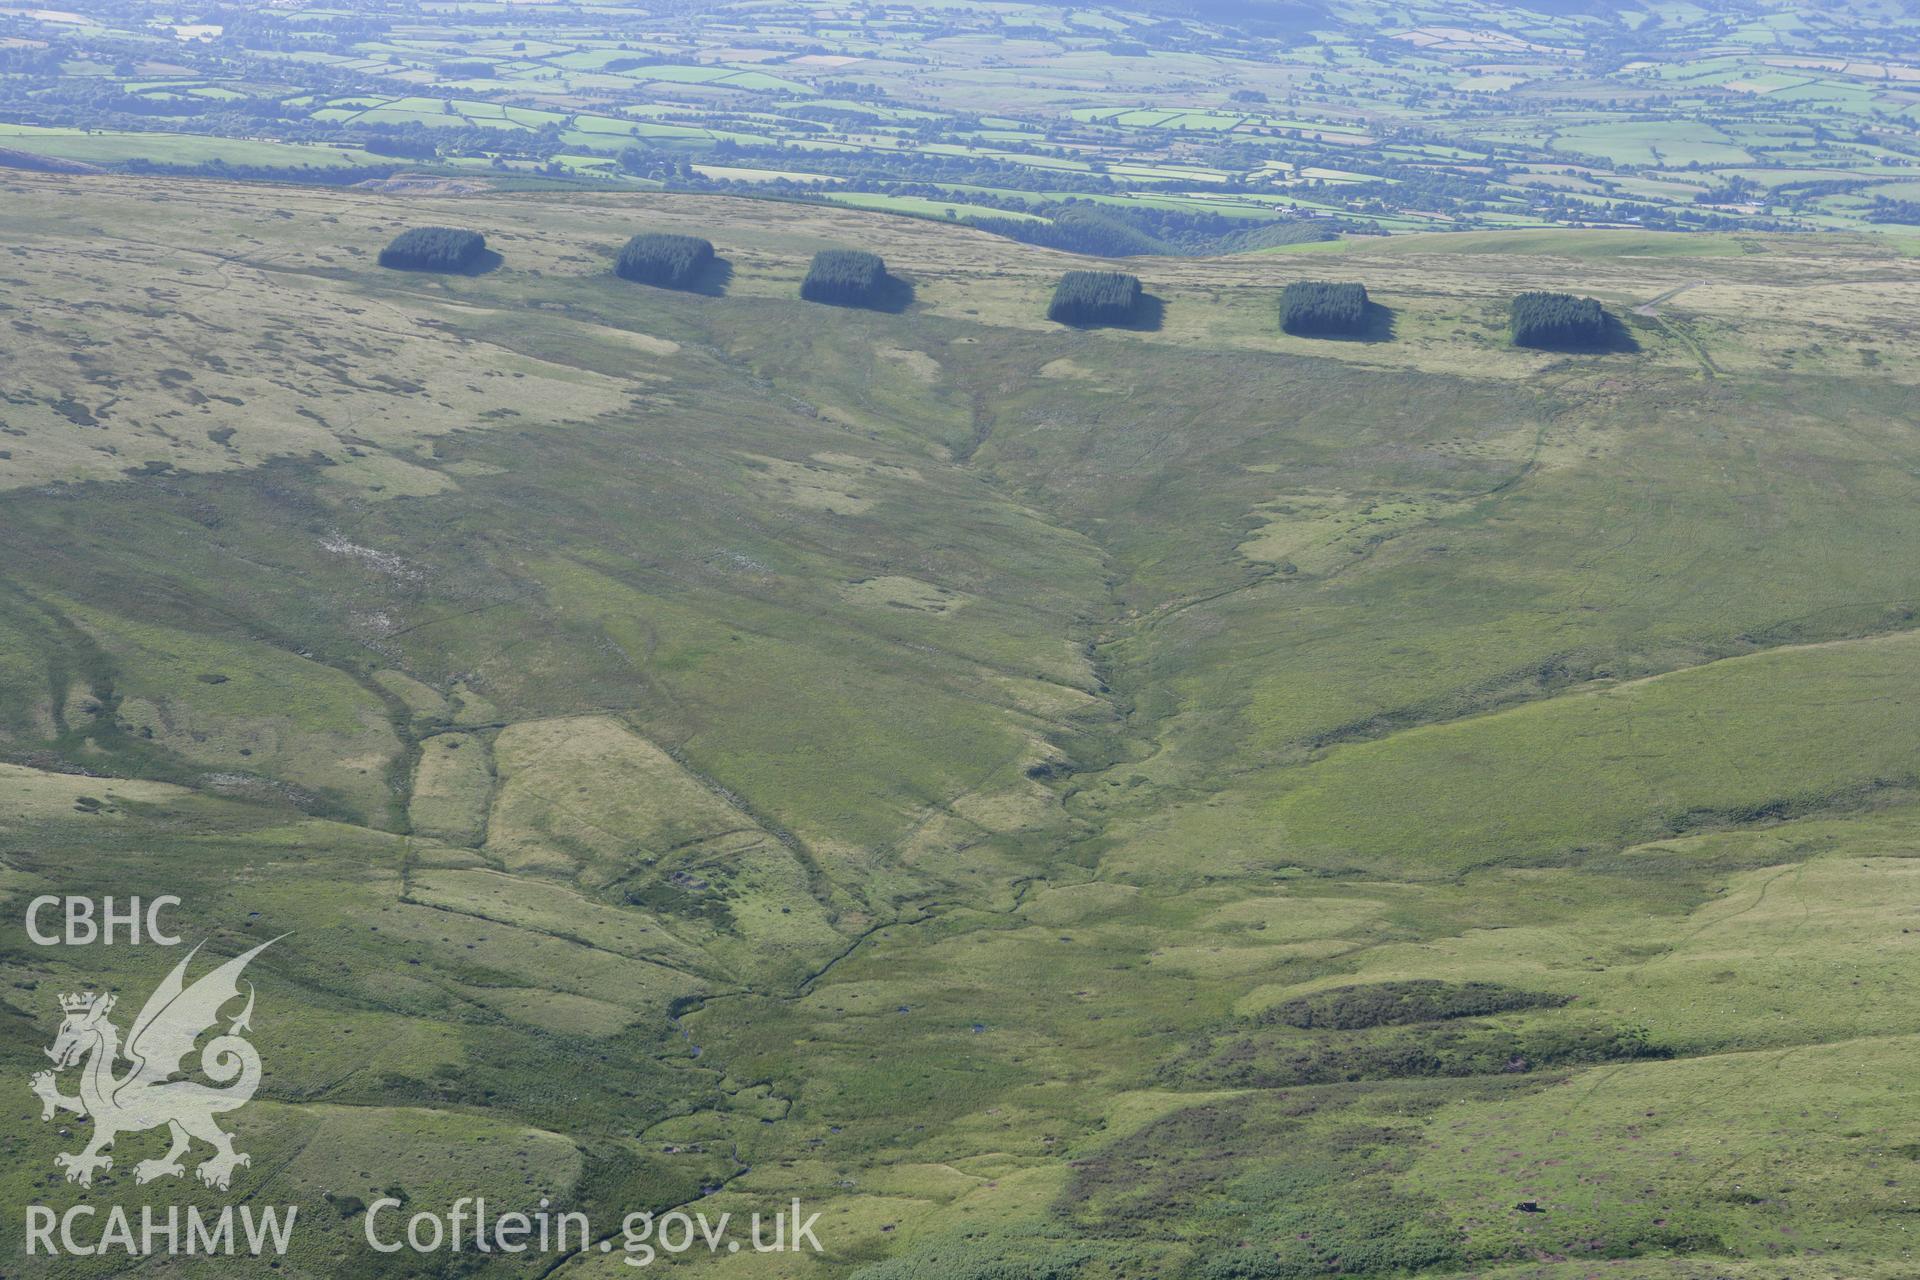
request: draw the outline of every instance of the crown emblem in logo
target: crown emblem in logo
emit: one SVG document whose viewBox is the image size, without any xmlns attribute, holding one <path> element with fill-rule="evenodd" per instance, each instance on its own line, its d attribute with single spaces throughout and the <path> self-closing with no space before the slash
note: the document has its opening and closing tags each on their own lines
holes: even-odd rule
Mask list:
<svg viewBox="0 0 1920 1280">
<path fill-rule="evenodd" d="M 96 1000 L 96 993 L 89 991 L 80 993 L 62 994 L 59 999 L 62 1010 L 67 1013 L 85 1012 L 91 1010 Z"/>
</svg>

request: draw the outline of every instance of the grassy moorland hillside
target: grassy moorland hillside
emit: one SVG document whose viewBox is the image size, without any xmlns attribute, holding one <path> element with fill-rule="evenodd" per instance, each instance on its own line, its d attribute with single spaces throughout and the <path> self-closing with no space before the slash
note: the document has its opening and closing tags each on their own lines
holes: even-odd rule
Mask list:
<svg viewBox="0 0 1920 1280">
<path fill-rule="evenodd" d="M 826 1264 L 740 1254 L 688 1263 L 716 1277 L 1277 1277 L 1405 1274 L 1811 1277 L 1905 1276 L 1920 1124 L 1906 1095 L 1916 1027 L 1920 514 L 1914 259 L 1888 238 L 1574 232 L 1409 238 L 1221 258 L 1099 263 L 932 223 L 811 206 L 671 195 L 404 197 L 368 193 L 10 173 L 0 184 L 7 364 L 0 416 L 0 873 L 12 906 L 40 892 L 179 893 L 185 932 L 222 952 L 291 930 L 256 963 L 264 1087 L 239 1118 L 249 1197 L 301 1204 L 306 1229 L 278 1275 L 437 1274 L 366 1254 L 350 1204 L 399 1185 L 416 1207 L 466 1194 L 591 1208 L 820 1209 Z M 59 993 L 103 982 L 135 998 L 160 976 L 141 952 L 39 950 L 8 934 L 4 1071 L 20 1080 L 44 1065 Z M 1525 351 L 1507 342 L 1508 301 L 1528 289 L 1599 298 L 1631 339 L 1603 355 Z M 1061 272 L 1125 266 L 1163 306 L 1158 329 L 1070 330 L 1044 319 Z M 899 312 L 812 307 L 797 292 L 815 252 L 853 244 L 880 254 L 913 299 Z M 1275 304 L 1291 280 L 1360 281 L 1390 322 L 1348 342 L 1283 335 Z M 706 236 L 726 269 L 705 292 L 633 288 L 609 266 L 639 232 Z M 479 230 L 501 264 L 466 276 L 378 270 L 379 249 L 420 225 Z M 23 1089 L 2 1183 L 12 1202 L 72 1203 Z M 1493 1011 L 1408 1021 L 1393 1011 L 1406 983 L 1491 984 Z M 1352 987 L 1343 1025 L 1289 1021 L 1301 998 Z M 7 1218 L 8 1274 L 103 1275 L 75 1260 L 24 1259 Z M 553 1275 L 625 1275 L 619 1255 L 587 1252 Z M 101 1185 L 134 1204 L 133 1140 Z M 486 1274 L 545 1275 L 555 1260 L 491 1258 Z"/>
</svg>

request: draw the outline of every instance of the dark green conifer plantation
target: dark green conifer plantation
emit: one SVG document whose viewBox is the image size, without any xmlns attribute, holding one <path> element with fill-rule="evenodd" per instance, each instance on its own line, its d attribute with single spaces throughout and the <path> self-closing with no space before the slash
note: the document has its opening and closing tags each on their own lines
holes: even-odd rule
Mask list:
<svg viewBox="0 0 1920 1280">
<path fill-rule="evenodd" d="M 1511 338 L 1514 345 L 1549 350 L 1591 350 L 1607 347 L 1613 326 L 1610 317 L 1598 301 L 1562 293 L 1533 291 L 1517 295 L 1512 301 L 1510 318 Z"/>
<path fill-rule="evenodd" d="M 669 233 L 644 233 L 633 236 L 621 250 L 614 265 L 616 274 L 628 280 L 661 287 L 683 289 L 695 284 L 715 258 L 713 243 L 703 238 Z"/>
<path fill-rule="evenodd" d="M 1060 323 L 1075 325 L 1126 325 L 1137 318 L 1142 295 L 1141 283 L 1135 275 L 1117 272 L 1097 271 L 1070 271 L 1064 274 L 1057 286 L 1048 309 L 1048 318 Z"/>
<path fill-rule="evenodd" d="M 869 252 L 847 249 L 828 249 L 816 254 L 801 288 L 801 297 L 807 300 L 853 306 L 874 306 L 883 303 L 889 278 L 882 257 Z"/>
<path fill-rule="evenodd" d="M 1298 281 L 1285 286 L 1280 303 L 1280 325 L 1285 332 L 1300 336 L 1356 336 L 1366 332 L 1368 325 L 1368 299 L 1364 286 L 1356 283 L 1336 283 L 1320 281 Z"/>
<path fill-rule="evenodd" d="M 456 272 L 471 270 L 482 262 L 487 251 L 484 235 L 476 231 L 434 226 L 410 228 L 400 233 L 379 255 L 379 265 L 386 268 L 423 271 Z"/>
</svg>

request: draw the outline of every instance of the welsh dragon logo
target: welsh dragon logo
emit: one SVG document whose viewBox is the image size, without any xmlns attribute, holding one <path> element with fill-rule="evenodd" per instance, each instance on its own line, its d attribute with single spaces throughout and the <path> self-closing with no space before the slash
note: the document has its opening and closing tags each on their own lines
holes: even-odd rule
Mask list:
<svg viewBox="0 0 1920 1280">
<path fill-rule="evenodd" d="M 196 1167 L 197 1178 L 212 1189 L 227 1190 L 235 1168 L 251 1164 L 249 1155 L 235 1151 L 232 1136 L 218 1128 L 215 1117 L 243 1106 L 256 1092 L 262 1075 L 259 1054 L 242 1033 L 249 1030 L 254 1001 L 252 983 L 246 983 L 246 1005 L 224 1031 L 207 1042 L 198 1059 L 200 1071 L 222 1088 L 178 1076 L 201 1034 L 217 1026 L 222 1008 L 239 995 L 241 971 L 276 938 L 230 960 L 188 986 L 184 976 L 198 946 L 157 987 L 134 1020 L 123 1048 L 119 1031 L 108 1018 L 116 1002 L 112 994 L 79 993 L 59 997 L 64 1018 L 54 1044 L 45 1051 L 56 1067 L 33 1075 L 29 1085 L 43 1103 L 43 1122 L 66 1110 L 94 1120 L 93 1138 L 80 1153 L 55 1155 L 68 1181 L 90 1187 L 94 1173 L 114 1167 L 109 1150 L 118 1135 L 167 1126 L 172 1145 L 162 1158 L 141 1160 L 134 1169 L 136 1183 L 185 1174 L 181 1161 L 195 1138 L 214 1147 L 214 1155 Z M 82 1063 L 78 1096 L 60 1094 L 55 1074 Z M 115 1075 L 114 1062 L 123 1057 L 132 1064 L 124 1074 Z"/>
</svg>

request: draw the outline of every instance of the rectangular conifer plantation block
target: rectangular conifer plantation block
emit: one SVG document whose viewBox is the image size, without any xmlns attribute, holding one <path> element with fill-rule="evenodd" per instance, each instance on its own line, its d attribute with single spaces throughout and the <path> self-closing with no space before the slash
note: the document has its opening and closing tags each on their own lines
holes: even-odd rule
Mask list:
<svg viewBox="0 0 1920 1280">
<path fill-rule="evenodd" d="M 846 249 L 828 249 L 815 254 L 801 289 L 801 295 L 805 300 L 858 306 L 879 304 L 882 300 L 888 277 L 884 262 L 880 256 L 866 251 Z"/>
<path fill-rule="evenodd" d="M 379 266 L 393 269 L 450 272 L 464 271 L 478 265 L 486 251 L 485 237 L 476 231 L 442 227 L 426 226 L 404 230 L 380 252 Z"/>
<path fill-rule="evenodd" d="M 1131 274 L 1106 271 L 1068 271 L 1059 281 L 1048 309 L 1048 318 L 1060 323 L 1075 325 L 1124 325 L 1136 319 L 1143 289 L 1138 278 Z"/>
<path fill-rule="evenodd" d="M 713 244 L 704 238 L 669 233 L 643 233 L 633 236 L 621 250 L 616 260 L 615 273 L 624 279 L 660 287 L 684 289 L 696 283 L 703 272 L 715 259 Z"/>
<path fill-rule="evenodd" d="M 1368 321 L 1368 298 L 1364 286 L 1356 283 L 1338 283 L 1319 281 L 1296 281 L 1285 286 L 1280 303 L 1280 325 L 1285 332 L 1299 336 L 1356 336 L 1366 332 Z"/>
<path fill-rule="evenodd" d="M 1610 317 L 1598 301 L 1562 293 L 1534 291 L 1519 294 L 1512 300 L 1510 318 L 1511 337 L 1513 345 L 1548 350 L 1589 350 L 1607 346 L 1610 335 Z"/>
</svg>

